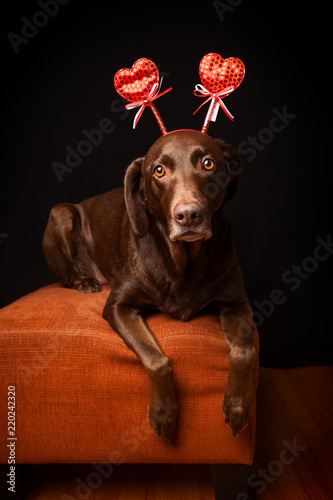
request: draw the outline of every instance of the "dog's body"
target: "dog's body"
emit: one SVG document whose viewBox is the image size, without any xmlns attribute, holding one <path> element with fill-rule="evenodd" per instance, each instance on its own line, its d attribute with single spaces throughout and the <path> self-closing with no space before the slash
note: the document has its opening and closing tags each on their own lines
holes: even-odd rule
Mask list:
<svg viewBox="0 0 333 500">
<path fill-rule="evenodd" d="M 149 410 L 149 421 L 155 432 L 170 441 L 174 431 L 177 414 L 177 404 L 171 365 L 143 318 L 146 311 L 157 309 L 183 321 L 189 320 L 207 305 L 216 307 L 220 314 L 222 329 L 230 349 L 230 369 L 223 405 L 226 420 L 235 434 L 245 427 L 253 411 L 253 386 L 252 375 L 256 354 L 252 340 L 253 324 L 251 308 L 244 291 L 243 282 L 234 247 L 230 224 L 223 212 L 223 204 L 235 196 L 240 178 L 240 156 L 229 146 L 197 131 L 179 131 L 162 136 L 152 147 L 145 157 L 134 161 L 127 169 L 124 189 L 117 189 L 75 205 L 64 203 L 53 208 L 43 239 L 43 247 L 50 268 L 63 285 L 85 292 L 99 292 L 101 283 L 109 283 L 112 289 L 104 310 L 104 317 L 140 359 L 152 381 L 152 392 Z"/>
</svg>

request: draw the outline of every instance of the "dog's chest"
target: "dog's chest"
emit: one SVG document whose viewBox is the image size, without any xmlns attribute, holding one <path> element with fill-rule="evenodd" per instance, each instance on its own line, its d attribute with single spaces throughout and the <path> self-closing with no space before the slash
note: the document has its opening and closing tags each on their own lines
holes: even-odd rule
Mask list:
<svg viewBox="0 0 333 500">
<path fill-rule="evenodd" d="M 188 281 L 174 284 L 160 288 L 158 293 L 155 296 L 155 306 L 163 312 L 168 314 L 174 318 L 183 321 L 187 321 L 193 317 L 213 299 L 207 289 L 207 285 L 189 280 Z"/>
<path fill-rule="evenodd" d="M 158 251 L 153 247 L 150 254 L 146 254 L 145 260 L 140 261 L 143 265 L 141 269 L 141 273 L 136 275 L 144 286 L 145 291 L 154 307 L 167 314 L 177 319 L 185 321 L 195 316 L 198 312 L 212 301 L 217 291 L 218 280 L 217 273 L 212 274 L 207 255 L 188 251 L 184 245 L 172 250 L 171 256 Z M 200 250 L 200 246 L 196 247 Z"/>
<path fill-rule="evenodd" d="M 200 306 L 193 307 L 193 300 L 189 301 L 183 298 L 179 300 L 175 301 L 171 296 L 167 296 L 164 301 L 160 308 L 161 311 L 168 314 L 174 318 L 182 321 L 186 321 L 190 319 L 196 315 L 204 305 Z"/>
</svg>

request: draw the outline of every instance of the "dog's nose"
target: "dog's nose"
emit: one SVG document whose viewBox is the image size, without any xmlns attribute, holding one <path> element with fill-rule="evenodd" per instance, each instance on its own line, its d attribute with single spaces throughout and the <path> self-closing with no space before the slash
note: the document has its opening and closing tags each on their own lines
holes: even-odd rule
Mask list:
<svg viewBox="0 0 333 500">
<path fill-rule="evenodd" d="M 177 204 L 174 210 L 174 217 L 177 223 L 183 226 L 193 226 L 197 225 L 201 223 L 203 218 L 203 210 L 198 203 L 192 202 L 194 203 L 181 203 Z"/>
</svg>

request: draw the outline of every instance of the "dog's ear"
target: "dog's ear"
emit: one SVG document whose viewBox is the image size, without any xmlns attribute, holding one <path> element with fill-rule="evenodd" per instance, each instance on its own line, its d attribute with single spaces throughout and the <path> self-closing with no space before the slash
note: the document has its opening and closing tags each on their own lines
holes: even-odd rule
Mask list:
<svg viewBox="0 0 333 500">
<path fill-rule="evenodd" d="M 227 192 L 226 196 L 225 201 L 229 201 L 233 199 L 237 192 L 239 186 L 242 170 L 242 163 L 241 158 L 238 152 L 230 145 L 219 139 L 215 139 L 215 140 L 222 150 L 224 156 L 227 164 L 228 174 L 230 175 L 230 179 L 227 188 Z"/>
<path fill-rule="evenodd" d="M 139 238 L 141 238 L 147 233 L 149 225 L 149 221 L 144 202 L 144 181 L 142 173 L 142 169 L 144 158 L 138 158 L 128 167 L 125 175 L 124 190 L 125 202 L 131 225 L 135 235 Z"/>
</svg>

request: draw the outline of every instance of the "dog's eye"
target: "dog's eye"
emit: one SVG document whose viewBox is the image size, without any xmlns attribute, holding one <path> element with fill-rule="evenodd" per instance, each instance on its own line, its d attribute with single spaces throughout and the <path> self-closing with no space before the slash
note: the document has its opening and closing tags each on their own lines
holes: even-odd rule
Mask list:
<svg viewBox="0 0 333 500">
<path fill-rule="evenodd" d="M 215 166 L 215 165 L 214 161 L 208 158 L 203 161 L 203 166 L 205 169 L 206 170 L 212 170 Z"/>
<path fill-rule="evenodd" d="M 163 167 L 161 166 L 157 166 L 154 168 L 154 172 L 157 177 L 159 177 L 159 178 L 164 176 L 165 175 L 165 171 Z"/>
</svg>

